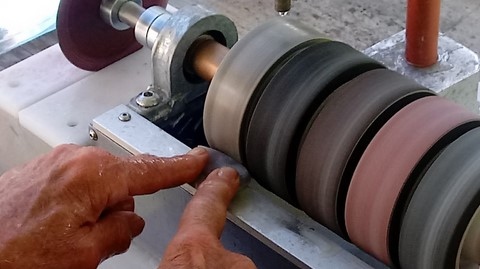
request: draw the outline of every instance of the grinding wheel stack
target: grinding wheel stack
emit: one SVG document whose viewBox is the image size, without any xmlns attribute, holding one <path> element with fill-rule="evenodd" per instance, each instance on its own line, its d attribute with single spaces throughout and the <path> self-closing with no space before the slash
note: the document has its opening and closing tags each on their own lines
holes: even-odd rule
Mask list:
<svg viewBox="0 0 480 269">
<path fill-rule="evenodd" d="M 480 196 L 480 128 L 480 117 L 445 99 L 416 83 L 390 70 L 343 43 L 327 40 L 299 23 L 279 18 L 255 29 L 235 45 L 222 63 L 209 88 L 204 114 L 205 132 L 210 145 L 223 151 L 243 162 L 260 184 L 304 211 L 311 217 L 388 265 L 409 269 L 466 268 L 480 262 Z"/>
</svg>

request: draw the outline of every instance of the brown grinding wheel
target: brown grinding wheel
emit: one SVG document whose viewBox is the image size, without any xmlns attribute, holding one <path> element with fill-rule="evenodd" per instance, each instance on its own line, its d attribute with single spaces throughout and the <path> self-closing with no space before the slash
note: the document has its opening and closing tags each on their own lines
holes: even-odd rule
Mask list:
<svg viewBox="0 0 480 269">
<path fill-rule="evenodd" d="M 384 69 L 380 69 L 367 72 L 340 87 L 326 99 L 306 134 L 298 156 L 296 175 L 296 187 L 297 197 L 301 208 L 314 219 L 345 238 L 344 209 L 345 199 L 352 174 L 363 152 L 377 131 L 399 110 L 411 102 L 425 96 L 434 95 L 431 91 L 395 72 Z"/>
<path fill-rule="evenodd" d="M 141 45 L 136 41 L 133 29 L 121 31 L 116 30 L 105 22 L 100 17 L 100 8 L 101 0 L 61 0 L 58 11 L 57 18 L 57 32 L 60 46 L 63 53 L 70 62 L 79 68 L 90 71 L 97 71 L 117 61 L 141 48 Z M 143 0 L 143 7 L 149 7 L 155 5 L 166 7 L 168 0 Z"/>
<path fill-rule="evenodd" d="M 332 41 L 315 44 L 298 53 L 288 61 L 273 75 L 261 94 L 250 118 L 244 119 L 247 124 L 245 153 L 247 166 L 254 177 L 261 183 L 280 197 L 292 203 L 296 203 L 295 179 L 295 170 L 299 144 L 304 131 L 315 112 L 327 96 L 343 84 L 363 73 L 375 69 L 383 68 L 382 65 L 347 45 L 339 42 Z"/>
<path fill-rule="evenodd" d="M 387 264 L 391 264 L 389 245 L 389 230 L 393 213 L 403 187 L 416 166 L 426 154 L 435 154 L 429 151 L 445 136 L 459 127 L 474 122 L 478 124 L 479 120 L 478 116 L 443 98 L 436 96 L 432 96 L 419 99 L 406 106 L 391 118 L 379 131 L 368 146 L 360 160 L 352 178 L 347 195 L 345 210 L 345 217 L 347 232 L 353 243 Z"/>
<path fill-rule="evenodd" d="M 478 268 L 480 251 L 478 247 L 478 242 L 471 244 L 468 239 L 479 240 L 474 228 L 466 232 L 469 225 L 478 225 L 478 209 L 480 205 L 480 128 L 476 128 L 463 135 L 445 149 L 432 164 L 421 179 L 410 201 L 401 225 L 399 245 L 399 252 L 401 268 L 410 269 L 441 269 L 464 268 Z"/>
</svg>

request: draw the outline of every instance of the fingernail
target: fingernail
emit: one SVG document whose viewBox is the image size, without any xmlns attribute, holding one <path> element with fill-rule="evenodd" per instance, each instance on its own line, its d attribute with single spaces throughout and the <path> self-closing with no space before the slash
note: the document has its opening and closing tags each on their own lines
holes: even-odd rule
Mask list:
<svg viewBox="0 0 480 269">
<path fill-rule="evenodd" d="M 191 150 L 186 154 L 190 155 L 193 155 L 198 156 L 206 154 L 208 152 L 203 148 L 197 147 Z"/>
<path fill-rule="evenodd" d="M 217 173 L 218 176 L 225 179 L 233 179 L 238 177 L 238 174 L 236 170 L 230 167 L 223 167 L 219 169 Z"/>
</svg>

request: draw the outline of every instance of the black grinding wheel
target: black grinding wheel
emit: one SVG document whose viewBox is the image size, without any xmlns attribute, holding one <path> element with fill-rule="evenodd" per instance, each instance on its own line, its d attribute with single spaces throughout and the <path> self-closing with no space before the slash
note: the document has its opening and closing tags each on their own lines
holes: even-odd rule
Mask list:
<svg viewBox="0 0 480 269">
<path fill-rule="evenodd" d="M 282 66 L 265 87 L 251 116 L 246 133 L 246 142 L 245 153 L 247 166 L 254 177 L 263 185 L 285 200 L 296 204 L 294 177 L 298 148 L 302 135 L 313 115 L 324 99 L 338 87 L 359 75 L 373 69 L 383 68 L 382 65 L 345 44 L 331 41 L 312 45 L 297 54 Z"/>
</svg>

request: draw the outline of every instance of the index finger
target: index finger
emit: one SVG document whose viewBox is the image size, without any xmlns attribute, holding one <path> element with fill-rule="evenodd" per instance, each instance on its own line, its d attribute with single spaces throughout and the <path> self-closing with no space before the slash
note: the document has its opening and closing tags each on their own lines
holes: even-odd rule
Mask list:
<svg viewBox="0 0 480 269">
<path fill-rule="evenodd" d="M 195 180 L 201 173 L 208 160 L 208 152 L 201 148 L 196 148 L 184 155 L 167 158 L 148 155 L 141 155 L 118 158 L 106 153 L 108 157 L 103 159 L 102 163 L 98 165 L 100 170 L 95 172 L 97 176 L 100 175 L 101 180 L 95 180 L 94 184 L 98 186 L 100 190 L 98 198 L 101 199 L 97 203 L 101 210 L 124 200 L 130 196 L 149 194 L 154 193 L 160 190 L 178 186 Z"/>
<path fill-rule="evenodd" d="M 239 188 L 240 179 L 237 172 L 233 168 L 225 167 L 220 169 L 214 170 L 200 186 L 192 199 L 188 204 L 181 219 L 179 227 L 178 235 L 189 233 L 213 236 L 219 239 L 222 232 L 226 221 L 227 209 L 232 200 Z"/>
<path fill-rule="evenodd" d="M 121 180 L 125 182 L 128 188 L 128 192 L 129 196 L 148 194 L 156 192 L 160 190 L 178 186 L 191 182 L 199 176 L 208 161 L 208 152 L 201 148 L 195 148 L 187 154 L 168 158 L 164 158 L 148 155 L 138 155 L 127 158 L 120 162 L 118 168 L 125 172 L 121 176 Z"/>
</svg>

